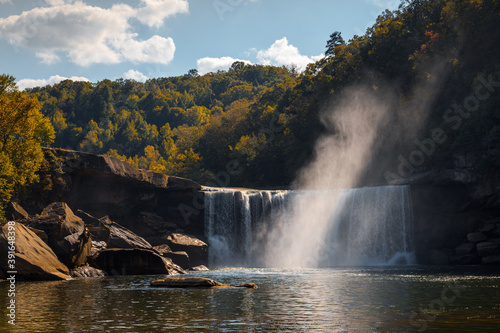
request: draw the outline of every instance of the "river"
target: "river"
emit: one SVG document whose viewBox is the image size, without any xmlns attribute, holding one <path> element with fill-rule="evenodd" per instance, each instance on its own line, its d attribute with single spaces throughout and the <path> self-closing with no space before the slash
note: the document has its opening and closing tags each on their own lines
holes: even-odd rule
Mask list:
<svg viewBox="0 0 500 333">
<path fill-rule="evenodd" d="M 81 279 L 52 282 L 16 282 L 16 328 L 8 326 L 5 305 L 0 311 L 3 332 L 271 332 L 498 332 L 500 327 L 500 273 L 477 266 L 462 267 L 378 266 L 369 267 L 315 269 L 285 269 L 225 268 L 195 274 L 230 284 L 253 282 L 260 287 L 254 290 L 225 288 L 213 289 L 158 289 L 149 287 L 149 283 L 159 276 L 127 276 Z M 7 304 L 8 283 L 2 282 L 0 288 L 2 304 Z"/>
</svg>

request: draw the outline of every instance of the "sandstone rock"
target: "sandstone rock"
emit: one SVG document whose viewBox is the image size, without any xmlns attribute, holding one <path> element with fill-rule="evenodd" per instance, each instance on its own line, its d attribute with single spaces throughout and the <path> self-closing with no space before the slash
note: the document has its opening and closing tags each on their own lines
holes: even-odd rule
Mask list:
<svg viewBox="0 0 500 333">
<path fill-rule="evenodd" d="M 155 245 L 154 250 L 155 250 L 161 255 L 163 255 L 165 253 L 172 252 L 169 246 L 165 244 L 160 245 L 156 246 Z"/>
<path fill-rule="evenodd" d="M 258 287 L 253 283 L 249 283 L 237 285 L 226 285 L 210 279 L 201 277 L 166 277 L 165 279 L 155 280 L 151 282 L 151 286 L 154 287 L 182 288 L 203 288 L 226 287 L 233 287 L 250 288 L 254 289 Z"/>
<path fill-rule="evenodd" d="M 175 263 L 181 267 L 186 270 L 190 268 L 191 267 L 190 263 L 190 259 L 187 253 L 183 251 L 179 251 L 175 252 L 167 252 L 162 254 L 163 257 L 169 258 Z"/>
<path fill-rule="evenodd" d="M 477 249 L 478 255 L 482 257 L 496 255 L 500 253 L 500 247 L 499 245 L 492 242 L 481 242 L 477 244 Z"/>
<path fill-rule="evenodd" d="M 194 189 L 199 190 L 202 186 L 191 180 L 177 177 L 169 176 L 151 171 L 138 169 L 131 164 L 114 157 L 103 155 L 98 155 L 70 150 L 47 148 L 44 150 L 51 151 L 54 155 L 63 159 L 66 167 L 70 169 L 70 172 L 75 172 L 82 171 L 86 173 L 102 174 L 116 177 L 130 179 L 128 180 L 149 184 L 155 187 L 177 189 Z"/>
<path fill-rule="evenodd" d="M 487 256 L 482 258 L 482 263 L 485 264 L 500 264 L 500 255 L 494 255 L 492 256 Z"/>
<path fill-rule="evenodd" d="M 15 229 L 15 269 L 17 272 L 16 276 L 18 279 L 31 280 L 62 280 L 70 278 L 68 269 L 57 257 L 50 247 L 28 228 L 20 223 L 15 223 L 15 226 L 9 223 L 5 223 L 1 228 L 0 233 L 0 251 L 2 254 L 0 261 L 1 270 L 5 272 L 12 270 L 7 265 L 7 254 L 9 250 L 9 246 L 8 241 L 9 233 Z"/>
<path fill-rule="evenodd" d="M 99 220 L 99 219 L 79 209 L 75 212 L 75 215 L 79 217 L 83 220 L 86 225 L 91 226 L 98 227 L 102 226 L 102 225 Z"/>
<path fill-rule="evenodd" d="M 477 246 L 473 243 L 465 243 L 460 245 L 455 249 L 457 256 L 461 256 L 472 253 L 476 247 Z"/>
<path fill-rule="evenodd" d="M 82 266 L 71 270 L 70 274 L 72 278 L 78 278 L 99 277 L 103 277 L 108 275 L 102 270 L 89 266 Z"/>
<path fill-rule="evenodd" d="M 29 215 L 24 209 L 22 206 L 15 202 L 10 202 L 7 206 L 6 213 L 6 217 L 9 219 L 16 220 L 20 220 L 29 219 Z"/>
<path fill-rule="evenodd" d="M 139 169 L 130 164 L 108 156 L 103 156 L 68 150 L 48 148 L 44 150 L 46 158 L 50 164 L 59 165 L 64 169 L 65 186 L 62 197 L 69 206 L 75 209 L 79 209 L 95 217 L 110 216 L 121 225 L 144 238 L 167 234 L 180 228 L 191 234 L 204 234 L 204 222 L 202 208 L 186 217 L 186 206 L 192 207 L 194 200 L 203 206 L 203 195 L 200 185 L 193 181 Z M 78 215 L 89 224 L 83 216 Z M 58 171 L 53 171 L 54 176 Z"/>
<path fill-rule="evenodd" d="M 90 235 L 83 222 L 79 217 L 75 216 L 66 203 L 56 202 L 46 207 L 39 218 L 35 219 L 29 226 L 44 231 L 48 237 L 48 243 L 60 260 L 69 267 L 74 267 L 82 265 L 86 262 L 87 258 L 90 254 L 91 246 L 91 240 Z"/>
<path fill-rule="evenodd" d="M 467 236 L 468 241 L 472 243 L 478 243 L 487 240 L 487 236 L 480 232 L 472 232 L 474 233 L 469 233 Z"/>
<path fill-rule="evenodd" d="M 182 268 L 182 267 L 178 265 L 169 258 L 167 257 L 163 257 L 163 258 L 168 264 L 171 269 L 172 269 L 171 274 L 172 275 L 187 274 L 186 270 Z"/>
<path fill-rule="evenodd" d="M 152 249 L 151 244 L 141 237 L 124 227 L 114 222 L 106 226 L 110 229 L 110 239 L 108 244 L 108 248 L 133 248 Z"/>
<path fill-rule="evenodd" d="M 92 241 L 92 244 L 90 256 L 93 257 L 98 253 L 106 249 L 107 247 L 107 243 L 103 241 Z"/>
<path fill-rule="evenodd" d="M 152 250 L 144 249 L 106 249 L 98 254 L 94 261 L 97 266 L 111 275 L 139 275 L 162 274 L 172 274 L 173 270 L 168 261 Z"/>
<path fill-rule="evenodd" d="M 162 217 L 152 212 L 140 212 L 138 218 L 140 220 L 141 224 L 145 225 L 159 233 L 162 234 L 173 232 L 175 232 L 178 228 L 177 224 L 165 221 Z"/>
<path fill-rule="evenodd" d="M 191 271 L 209 271 L 209 270 L 206 266 L 202 265 L 198 266 L 191 268 Z"/>
<path fill-rule="evenodd" d="M 87 227 L 91 236 L 93 240 L 106 243 L 106 246 L 110 241 L 111 233 L 110 229 L 106 226 L 97 227 L 93 226 L 88 226 L 90 227 Z"/>
<path fill-rule="evenodd" d="M 186 252 L 181 251 L 177 252 L 172 252 L 172 251 L 168 245 L 164 244 L 163 245 L 155 246 L 154 249 L 156 251 L 162 256 L 170 260 L 175 264 L 179 266 L 184 270 L 190 269 L 191 265 L 190 267 L 189 257 Z"/>
<path fill-rule="evenodd" d="M 189 257 L 190 263 L 192 266 L 207 265 L 208 263 L 208 247 L 206 243 L 195 237 L 183 234 L 173 233 L 166 238 L 166 243 L 174 252 L 183 251 L 187 253 Z"/>
<path fill-rule="evenodd" d="M 42 230 L 37 229 L 29 227 L 28 228 L 44 241 L 44 242 L 48 244 L 48 237 L 46 233 Z"/>
</svg>

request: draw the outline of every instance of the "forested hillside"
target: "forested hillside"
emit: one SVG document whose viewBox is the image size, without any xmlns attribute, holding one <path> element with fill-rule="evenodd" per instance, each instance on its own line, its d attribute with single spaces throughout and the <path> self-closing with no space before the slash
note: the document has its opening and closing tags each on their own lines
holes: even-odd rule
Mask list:
<svg viewBox="0 0 500 333">
<path fill-rule="evenodd" d="M 203 184 L 264 187 L 289 185 L 302 166 L 312 157 L 314 141 L 326 131 L 318 116 L 326 107 L 334 106 L 344 88 L 360 84 L 382 94 L 390 89 L 396 100 L 389 123 L 396 126 L 404 119 L 423 123 L 418 133 L 421 138 L 432 137 L 432 128 L 444 129 L 448 137 L 418 165 L 419 170 L 456 167 L 458 160 L 468 160 L 463 164 L 481 174 L 500 167 L 500 42 L 500 0 L 415 0 L 404 2 L 398 10 L 383 12 L 365 34 L 345 42 L 337 31 L 327 43 L 325 58 L 309 66 L 305 72 L 298 73 L 292 69 L 234 63 L 229 71 L 199 76 L 195 69 L 180 77 L 150 79 L 145 84 L 129 80 L 105 81 L 94 83 L 65 81 L 55 85 L 27 90 L 40 100 L 42 113 L 52 121 L 56 134 L 53 146 L 116 156 L 140 167 L 173 175 L 191 178 Z M 402 132 L 398 140 L 382 146 L 372 162 L 375 167 L 367 176 L 367 183 L 385 182 L 383 171 L 397 168 L 398 155 L 405 156 L 415 148 L 414 136 L 404 136 L 407 127 L 399 127 L 395 130 Z M 232 169 L 230 179 L 221 180 L 218 174 Z M 433 90 L 421 95 L 420 87 Z"/>
</svg>

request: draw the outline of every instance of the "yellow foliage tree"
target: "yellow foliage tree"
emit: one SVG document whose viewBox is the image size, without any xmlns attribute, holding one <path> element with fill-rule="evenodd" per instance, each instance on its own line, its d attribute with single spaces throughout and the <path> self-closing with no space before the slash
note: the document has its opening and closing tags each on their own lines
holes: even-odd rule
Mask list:
<svg viewBox="0 0 500 333">
<path fill-rule="evenodd" d="M 37 173 L 43 160 L 42 145 L 50 145 L 55 140 L 55 131 L 49 119 L 40 113 L 40 105 L 36 97 L 31 97 L 16 90 L 13 76 L 0 75 L 0 214 L 3 215 L 3 209 L 5 205 L 11 198 L 14 192 L 24 186 L 37 180 Z"/>
</svg>

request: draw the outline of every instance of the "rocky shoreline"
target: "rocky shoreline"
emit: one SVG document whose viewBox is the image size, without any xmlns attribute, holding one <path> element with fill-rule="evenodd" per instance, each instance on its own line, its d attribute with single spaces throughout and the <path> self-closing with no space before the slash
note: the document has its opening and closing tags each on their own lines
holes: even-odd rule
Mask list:
<svg viewBox="0 0 500 333">
<path fill-rule="evenodd" d="M 98 219 L 82 211 L 75 214 L 66 203 L 56 202 L 46 207 L 40 216 L 16 220 L 2 225 L 0 235 L 0 250 L 7 252 L 9 227 L 15 227 L 16 267 L 18 280 L 49 280 L 68 279 L 72 277 L 99 277 L 109 275 L 150 275 L 159 274 L 170 275 L 185 274 L 188 269 L 203 270 L 208 261 L 207 244 L 191 235 L 172 233 L 164 239 L 165 243 L 154 247 L 142 237 L 105 217 Z M 0 278 L 9 270 L 3 259 L 0 263 Z M 196 263 L 198 267 L 191 266 L 190 262 Z M 172 248 L 184 250 L 172 252 Z M 85 220 L 78 216 L 84 216 Z"/>
</svg>

